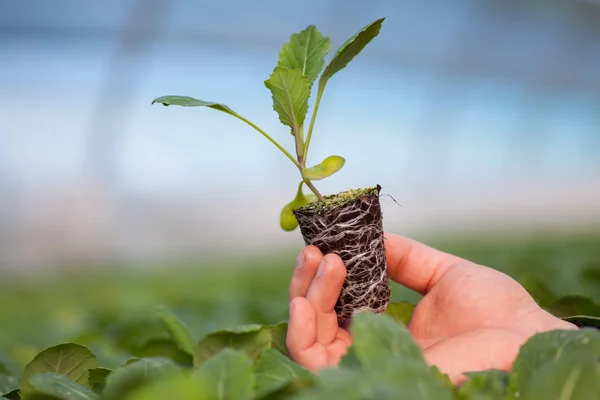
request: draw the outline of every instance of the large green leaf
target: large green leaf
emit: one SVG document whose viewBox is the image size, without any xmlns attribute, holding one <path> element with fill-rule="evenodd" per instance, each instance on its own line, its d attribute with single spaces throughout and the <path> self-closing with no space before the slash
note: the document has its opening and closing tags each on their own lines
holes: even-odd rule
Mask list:
<svg viewBox="0 0 600 400">
<path fill-rule="evenodd" d="M 156 380 L 167 378 L 179 373 L 182 369 L 169 359 L 156 357 L 158 358 L 148 358 L 135 360 L 118 368 L 108 375 L 105 388 L 101 397 L 108 399 L 121 399 L 136 389 Z"/>
<path fill-rule="evenodd" d="M 288 69 L 299 69 L 308 79 L 311 86 L 324 68 L 324 59 L 331 49 L 331 43 L 329 38 L 322 35 L 314 25 L 310 25 L 304 30 L 298 33 L 293 34 L 288 42 L 284 44 L 279 56 L 279 60 L 278 65 Z"/>
<path fill-rule="evenodd" d="M 174 105 L 186 107 L 206 107 L 221 111 L 236 117 L 240 115 L 236 113 L 226 105 L 218 103 L 204 101 L 187 96 L 168 95 L 157 98 L 152 101 L 152 104 L 159 103 L 165 106 L 169 106 Z"/>
<path fill-rule="evenodd" d="M 304 169 L 302 173 L 304 178 L 310 180 L 320 180 L 330 176 L 339 171 L 345 164 L 345 160 L 342 156 L 333 155 L 327 157 L 319 164 L 309 168 Z"/>
<path fill-rule="evenodd" d="M 52 372 L 66 375 L 72 381 L 82 385 L 88 385 L 88 370 L 97 367 L 97 361 L 95 356 L 87 347 L 73 343 L 64 343 L 46 349 L 38 354 L 34 358 L 25 368 L 21 378 L 21 392 L 25 396 L 34 390 L 29 380 L 34 375 Z"/>
<path fill-rule="evenodd" d="M 300 131 L 300 127 L 303 125 L 308 107 L 308 101 L 310 94 L 310 85 L 307 77 L 303 75 L 300 70 L 284 68 L 278 66 L 273 71 L 269 78 L 264 82 L 266 87 L 272 92 L 273 108 L 277 113 L 281 122 L 291 128 L 293 135 L 297 136 Z"/>
<path fill-rule="evenodd" d="M 569 353 L 563 356 L 558 360 L 546 364 L 539 370 L 535 372 L 527 384 L 519 393 L 519 398 L 530 400 L 546 400 L 550 399 L 569 400 L 595 400 L 600 399 L 600 363 L 596 354 L 580 352 L 578 353 Z"/>
<path fill-rule="evenodd" d="M 558 330 L 536 334 L 523 345 L 513 365 L 513 370 L 510 377 L 509 388 L 509 394 L 514 394 L 522 391 L 528 384 L 532 376 L 541 368 L 550 363 L 561 362 L 562 358 L 573 354 L 583 356 L 587 354 L 600 358 L 600 331 L 592 328 L 585 328 L 578 330 Z"/>
<path fill-rule="evenodd" d="M 196 345 L 196 341 L 191 334 L 185 323 L 166 307 L 160 307 L 157 311 L 158 316 L 165 326 L 171 337 L 180 349 L 193 356 Z"/>
<path fill-rule="evenodd" d="M 243 351 L 226 348 L 216 355 L 201 365 L 194 373 L 195 378 L 208 398 L 216 400 L 251 400 L 254 396 L 254 377 L 252 373 L 252 364 Z"/>
<path fill-rule="evenodd" d="M 353 319 L 351 330 L 354 340 L 353 345 L 356 356 L 360 361 L 364 368 L 376 370 L 388 368 L 387 364 L 397 358 L 419 362 L 424 368 L 428 368 L 425 362 L 420 348 L 414 340 L 404 325 L 398 323 L 390 317 L 384 314 L 358 313 Z"/>
<path fill-rule="evenodd" d="M 253 362 L 256 360 L 262 351 L 271 348 L 272 342 L 271 330 L 269 326 L 257 325 L 246 325 L 238 327 L 222 330 L 211 333 L 201 340 L 196 349 L 194 357 L 194 364 L 196 367 L 200 366 L 205 362 L 226 348 L 230 348 L 242 351 Z"/>
<path fill-rule="evenodd" d="M 3 374 L 0 374 L 0 396 L 3 396 L 9 393 L 14 390 L 19 388 L 19 381 L 16 377 Z"/>
<path fill-rule="evenodd" d="M 292 231 L 298 227 L 298 222 L 294 214 L 293 215 L 293 210 L 297 209 L 303 206 L 313 202 L 317 197 L 313 195 L 305 195 L 302 190 L 304 182 L 300 182 L 297 191 L 295 198 L 289 203 L 284 206 L 281 212 L 280 217 L 280 225 L 283 230 L 288 231 Z"/>
<path fill-rule="evenodd" d="M 390 302 L 385 310 L 385 314 L 390 316 L 399 322 L 403 323 L 404 325 L 408 325 L 412 316 L 412 314 L 415 308 L 414 304 L 404 301 L 406 302 L 402 302 L 394 303 Z"/>
<path fill-rule="evenodd" d="M 257 396 L 263 397 L 270 393 L 277 391 L 289 385 L 294 381 L 299 380 L 308 380 L 313 378 L 313 374 L 278 351 L 273 349 L 267 349 L 261 354 L 253 367 L 257 392 Z"/>
<path fill-rule="evenodd" d="M 38 374 L 31 377 L 30 382 L 37 392 L 57 397 L 66 400 L 95 400 L 99 398 L 98 394 L 96 393 L 88 387 L 75 383 L 66 376 L 62 374 L 51 372 Z"/>
<path fill-rule="evenodd" d="M 381 18 L 365 26 L 361 30 L 351 37 L 337 50 L 332 59 L 325 69 L 319 81 L 319 91 L 322 92 L 329 79 L 335 74 L 347 66 L 349 62 L 361 52 L 379 33 L 383 22 L 386 18 Z"/>
<path fill-rule="evenodd" d="M 146 385 L 140 387 L 132 390 L 124 397 L 120 399 L 124 400 L 185 400 L 189 399 L 198 400 L 212 400 L 196 380 L 189 374 L 182 374 L 184 373 L 151 382 Z"/>
<path fill-rule="evenodd" d="M 596 317 L 580 315 L 575 315 L 573 316 L 565 317 L 561 318 L 566 321 L 570 322 L 580 327 L 591 327 L 600 328 L 600 318 Z"/>
<path fill-rule="evenodd" d="M 468 380 L 458 388 L 458 399 L 465 400 L 502 400 L 506 398 L 509 376 L 507 372 L 500 370 L 487 370 L 483 371 L 464 373 L 468 378 Z"/>
<path fill-rule="evenodd" d="M 595 316 L 600 318 L 600 305 L 596 303 L 591 299 L 581 296 L 566 296 L 559 299 L 547 309 L 554 315 L 560 317 L 565 317 L 577 315 Z"/>
</svg>

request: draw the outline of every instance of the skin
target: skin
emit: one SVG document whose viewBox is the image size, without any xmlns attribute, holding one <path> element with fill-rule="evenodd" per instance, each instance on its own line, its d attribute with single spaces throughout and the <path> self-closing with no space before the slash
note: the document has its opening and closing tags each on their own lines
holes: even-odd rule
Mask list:
<svg viewBox="0 0 600 400">
<path fill-rule="evenodd" d="M 422 349 L 426 361 L 448 375 L 455 385 L 465 381 L 464 372 L 494 369 L 510 371 L 520 348 L 531 336 L 539 332 L 560 329 L 578 329 L 575 325 L 561 320 L 543 310 L 520 284 L 501 272 L 437 250 L 411 239 L 385 233 L 386 256 L 389 278 L 396 282 L 424 295 L 414 310 L 408 329 Z M 338 326 L 334 307 L 341 290 L 346 271 L 341 259 L 335 254 L 324 255 L 314 246 L 307 246 L 301 251 L 289 286 L 290 318 L 287 339 L 287 346 L 293 359 L 313 372 L 336 366 L 353 341 L 350 330 Z"/>
</svg>

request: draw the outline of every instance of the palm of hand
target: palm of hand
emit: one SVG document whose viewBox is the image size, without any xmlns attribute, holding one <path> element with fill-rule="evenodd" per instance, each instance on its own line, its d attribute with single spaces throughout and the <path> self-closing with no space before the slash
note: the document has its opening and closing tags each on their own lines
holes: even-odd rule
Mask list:
<svg viewBox="0 0 600 400">
<path fill-rule="evenodd" d="M 534 333 L 554 329 L 577 329 L 572 325 L 554 317 L 539 307 L 523 287 L 511 278 L 499 272 L 435 250 L 414 241 L 394 236 L 387 238 L 386 252 L 391 279 L 425 295 L 415 309 L 408 329 L 423 350 L 426 361 L 448 374 L 455 384 L 465 379 L 463 372 L 491 369 L 509 370 L 522 344 Z M 310 247 L 304 250 L 305 259 L 295 271 L 290 287 L 290 322 L 288 330 L 287 344 L 293 359 L 313 371 L 337 365 L 352 341 L 350 333 L 345 329 L 338 327 L 334 306 L 345 276 L 345 269 L 339 257 L 332 255 L 323 256 L 316 248 Z M 317 273 L 317 266 L 322 258 L 326 263 Z"/>
</svg>

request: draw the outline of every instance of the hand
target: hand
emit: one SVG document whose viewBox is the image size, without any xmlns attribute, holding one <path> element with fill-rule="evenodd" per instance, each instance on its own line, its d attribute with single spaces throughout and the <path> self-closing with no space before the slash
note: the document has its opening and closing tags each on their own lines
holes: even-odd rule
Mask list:
<svg viewBox="0 0 600 400">
<path fill-rule="evenodd" d="M 392 280 L 424 295 L 414 310 L 408 329 L 422 349 L 427 362 L 449 375 L 454 384 L 459 384 L 466 379 L 463 372 L 497 369 L 509 371 L 521 346 L 535 333 L 558 329 L 578 329 L 574 325 L 553 316 L 541 308 L 521 285 L 503 273 L 437 250 L 410 239 L 387 234 L 385 242 L 388 274 Z M 324 255 L 314 246 L 306 246 L 299 255 L 289 288 L 290 304 L 290 318 L 287 339 L 287 345 L 293 360 L 313 371 L 336 366 L 353 341 L 347 329 L 338 326 L 334 307 L 341 290 L 346 271 L 341 259 L 335 254 Z"/>
</svg>

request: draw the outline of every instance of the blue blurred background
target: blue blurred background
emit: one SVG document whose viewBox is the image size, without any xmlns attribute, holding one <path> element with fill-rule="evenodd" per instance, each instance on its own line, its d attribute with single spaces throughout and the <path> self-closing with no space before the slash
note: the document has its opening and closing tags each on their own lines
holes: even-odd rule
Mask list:
<svg viewBox="0 0 600 400">
<path fill-rule="evenodd" d="M 276 64 L 279 50 L 290 35 L 313 23 L 337 46 L 367 23 L 386 16 L 381 34 L 344 70 L 335 76 L 326 88 L 316 125 L 309 162 L 316 163 L 330 154 L 341 154 L 348 161 L 340 173 L 317 185 L 324 194 L 380 183 L 386 196 L 382 197 L 385 229 L 418 238 L 449 237 L 476 232 L 557 232 L 590 230 L 600 225 L 600 2 L 589 0 L 476 0 L 447 1 L 368 0 L 306 0 L 301 4 L 276 1 L 107 0 L 99 2 L 64 0 L 30 0 L 0 4 L 0 267 L 6 270 L 116 262 L 130 264 L 189 258 L 218 258 L 234 254 L 260 254 L 302 246 L 300 232 L 281 232 L 278 222 L 280 208 L 294 196 L 299 173 L 271 144 L 243 123 L 215 110 L 152 106 L 153 98 L 171 93 L 225 103 L 263 128 L 292 150 L 292 138 L 273 112 L 270 94 L 263 84 Z"/>
</svg>

